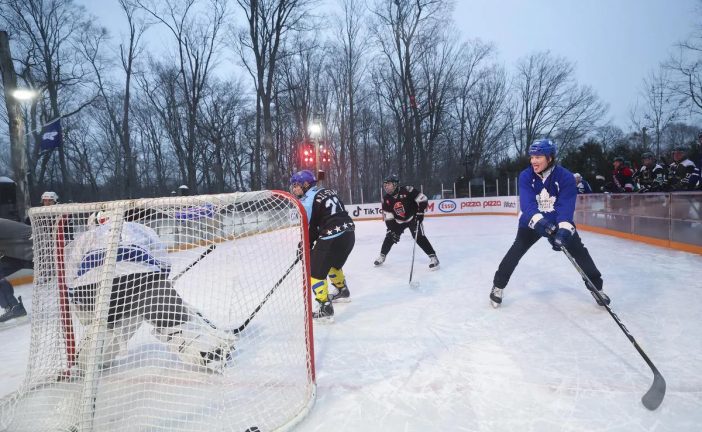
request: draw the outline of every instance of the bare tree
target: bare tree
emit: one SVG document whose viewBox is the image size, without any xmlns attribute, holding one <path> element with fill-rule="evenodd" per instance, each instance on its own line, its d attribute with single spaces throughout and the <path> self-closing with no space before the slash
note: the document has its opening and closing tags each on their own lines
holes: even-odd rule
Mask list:
<svg viewBox="0 0 702 432">
<path fill-rule="evenodd" d="M 339 119 L 339 146 L 342 150 L 338 165 L 341 169 L 340 177 L 340 183 L 347 186 L 353 196 L 348 197 L 349 203 L 359 191 L 359 182 L 363 182 L 363 178 L 359 178 L 356 174 L 359 169 L 359 146 L 357 110 L 361 91 L 364 61 L 368 45 L 368 36 L 363 30 L 364 14 L 359 0 L 340 0 L 342 15 L 335 17 L 334 38 L 332 45 L 329 66 L 329 76 L 333 83 L 336 93 L 337 114 Z M 348 150 L 348 162 L 346 158 L 346 150 Z"/>
<path fill-rule="evenodd" d="M 222 29 L 227 17 L 226 0 L 164 0 L 159 2 L 148 0 L 137 0 L 136 3 L 156 20 L 166 27 L 176 41 L 176 65 L 175 74 L 177 89 L 166 94 L 179 98 L 166 105 L 168 109 L 161 111 L 169 116 L 183 116 L 183 121 L 172 117 L 164 118 L 166 125 L 178 127 L 169 132 L 179 158 L 183 158 L 183 181 L 196 192 L 198 185 L 198 164 L 203 156 L 200 150 L 197 133 L 198 116 L 208 81 L 211 77 L 222 42 Z M 181 113 L 180 106 L 184 108 Z"/>
<path fill-rule="evenodd" d="M 678 44 L 678 50 L 666 64 L 665 67 L 674 73 L 673 77 L 674 79 L 673 88 L 687 99 L 691 106 L 698 114 L 702 113 L 702 22 L 699 22 L 690 37 L 686 40 Z M 697 10 L 697 16 L 699 17 L 702 10 L 702 1 L 698 1 Z"/>
<path fill-rule="evenodd" d="M 4 91 L 4 96 L 8 117 L 8 123 L 10 136 L 12 168 L 17 186 L 18 216 L 19 220 L 24 220 L 30 204 L 27 176 L 26 143 L 24 120 L 19 102 L 10 94 L 17 89 L 17 78 L 10 50 L 9 40 L 7 32 L 0 30 L 0 70 Z"/>
<path fill-rule="evenodd" d="M 642 82 L 641 96 L 643 100 L 641 105 L 633 108 L 630 114 L 631 121 L 637 131 L 641 130 L 645 141 L 647 130 L 652 130 L 653 142 L 657 157 L 661 156 L 660 149 L 663 133 L 667 126 L 678 119 L 684 104 L 685 100 L 670 87 L 670 81 L 668 70 L 662 69 L 657 73 L 653 72 Z M 650 149 L 648 142 L 643 142 L 644 147 Z"/>
<path fill-rule="evenodd" d="M 110 126 L 110 131 L 114 132 L 118 140 L 121 151 L 115 161 L 115 179 L 120 186 L 120 196 L 135 197 L 137 183 L 136 166 L 136 157 L 131 140 L 130 125 L 130 108 L 132 93 L 132 83 L 136 59 L 141 52 L 140 41 L 143 34 L 147 28 L 147 24 L 136 16 L 136 7 L 127 0 L 119 0 L 120 6 L 127 20 L 128 30 L 127 41 L 119 44 L 119 58 L 121 70 L 124 74 L 124 82 L 122 87 L 113 89 L 111 84 L 114 74 L 111 61 L 107 60 L 102 43 L 108 38 L 105 30 L 93 32 L 99 37 L 81 39 L 81 49 L 95 73 L 97 90 L 104 102 L 103 106 L 109 118 Z M 108 66 L 110 73 L 104 73 Z"/>
<path fill-rule="evenodd" d="M 393 77 L 397 78 L 400 88 L 395 97 L 401 101 L 400 110 L 400 119 L 402 131 L 402 153 L 404 157 L 404 164 L 400 166 L 400 174 L 410 180 L 415 180 L 416 164 L 415 151 L 423 148 L 422 117 L 418 100 L 418 70 L 421 58 L 425 51 L 435 40 L 432 35 L 438 33 L 440 26 L 446 21 L 441 19 L 450 9 L 449 3 L 443 0 L 377 0 L 374 4 L 373 13 L 379 24 L 373 27 L 374 34 Z"/>
<path fill-rule="evenodd" d="M 248 26 L 247 30 L 238 32 L 236 38 L 240 57 L 255 83 L 257 97 L 256 102 L 256 143 L 254 148 L 251 187 L 256 190 L 263 185 L 264 179 L 262 175 L 263 164 L 261 158 L 261 151 L 265 152 L 266 168 L 265 186 L 272 187 L 281 184 L 281 180 L 276 174 L 279 170 L 274 145 L 271 106 L 273 95 L 277 65 L 283 40 L 292 32 L 304 30 L 308 20 L 308 10 L 315 0 L 237 0 L 237 3 L 245 14 Z M 254 56 L 253 65 L 249 59 L 250 54 Z"/>
<path fill-rule="evenodd" d="M 78 39 L 84 35 L 80 30 L 86 27 L 85 11 L 68 0 L 0 0 L 0 17 L 10 32 L 17 37 L 17 42 L 23 55 L 19 61 L 24 68 L 19 74 L 22 79 L 46 95 L 46 106 L 41 105 L 41 123 L 74 115 L 92 102 L 94 95 L 81 96 L 81 88 L 89 78 L 81 59 L 76 55 L 74 47 Z M 58 152 L 63 189 L 63 196 L 67 199 L 71 199 L 70 177 L 65 157 L 65 146 L 59 146 Z M 42 184 L 51 152 L 42 156 L 38 180 Z M 39 134 L 35 131 L 35 148 L 33 152 L 35 159 L 39 157 Z M 38 99 L 37 105 L 43 101 Z"/>
<path fill-rule="evenodd" d="M 607 110 L 590 87 L 578 85 L 574 77 L 574 64 L 561 57 L 555 57 L 547 51 L 529 55 L 518 63 L 515 81 L 517 111 L 515 129 L 515 148 L 520 155 L 525 155 L 529 145 L 536 139 L 542 137 L 551 137 L 558 138 L 561 149 L 566 150 L 577 140 L 583 137 L 602 117 Z"/>
</svg>

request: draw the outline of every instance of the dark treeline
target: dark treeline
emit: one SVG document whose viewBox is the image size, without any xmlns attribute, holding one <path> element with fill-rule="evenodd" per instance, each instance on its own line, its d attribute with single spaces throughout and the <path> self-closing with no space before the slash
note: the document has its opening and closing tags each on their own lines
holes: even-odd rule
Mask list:
<svg viewBox="0 0 702 432">
<path fill-rule="evenodd" d="M 21 106 L 28 135 L 27 152 L 32 203 L 47 188 L 59 193 L 62 201 L 87 201 L 167 195 L 183 183 L 196 193 L 286 188 L 291 173 L 304 167 L 300 157 L 301 143 L 310 139 L 307 128 L 313 119 L 323 124 L 322 140 L 331 150 L 327 185 L 336 188 L 345 200 L 378 200 L 382 176 L 396 172 L 405 183 L 421 184 L 428 193 L 438 193 L 441 183 L 451 184 L 459 177 L 513 177 L 525 166 L 527 147 L 536 138 L 549 136 L 559 143 L 559 155 L 568 167 L 586 177 L 609 171 L 614 154 L 636 161 L 645 149 L 663 156 L 675 145 L 690 144 L 693 156 L 700 153 L 695 143 L 698 127 L 689 120 L 702 111 L 702 35 L 695 34 L 671 52 L 677 53 L 642 83 L 642 101 L 632 112 L 629 132 L 606 122 L 607 106 L 589 86 L 576 82 L 574 62 L 547 52 L 530 52 L 514 65 L 503 65 L 494 46 L 481 40 L 462 40 L 452 20 L 450 0 L 337 0 L 331 15 L 319 16 L 319 0 L 114 0 L 121 8 L 119 36 L 111 34 L 73 0 L 0 0 L 0 29 L 8 32 L 18 87 L 35 88 L 40 96 Z M 40 153 L 41 125 L 61 116 L 64 146 L 50 153 Z M 4 172 L 12 173 L 9 139 L 0 135 Z M 10 101 L 4 97 L 0 108 L 3 130 L 7 130 Z"/>
</svg>

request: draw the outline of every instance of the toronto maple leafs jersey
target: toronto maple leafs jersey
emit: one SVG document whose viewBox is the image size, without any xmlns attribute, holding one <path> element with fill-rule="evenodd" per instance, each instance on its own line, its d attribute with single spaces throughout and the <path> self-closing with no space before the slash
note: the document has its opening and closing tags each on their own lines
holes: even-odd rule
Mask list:
<svg viewBox="0 0 702 432">
<path fill-rule="evenodd" d="M 309 228 L 309 235 L 311 243 L 318 239 L 328 239 L 336 237 L 348 231 L 354 231 L 354 224 L 341 201 L 334 190 L 313 186 L 301 197 L 301 202 L 306 211 Z"/>
<path fill-rule="evenodd" d="M 573 219 L 577 194 L 577 189 L 573 175 L 569 170 L 557 165 L 546 170 L 544 177 L 535 173 L 531 166 L 521 172 L 519 178 L 519 192 L 520 208 L 519 227 L 529 227 L 529 223 L 536 214 L 540 213 L 556 225 L 564 221 L 575 226 Z"/>
<path fill-rule="evenodd" d="M 423 212 L 427 207 L 428 203 L 427 196 L 411 186 L 402 186 L 397 188 L 393 194 L 385 194 L 383 198 L 382 209 L 384 213 L 384 219 L 386 223 L 394 219 L 398 223 L 402 224 L 411 221 L 419 210 Z"/>
</svg>

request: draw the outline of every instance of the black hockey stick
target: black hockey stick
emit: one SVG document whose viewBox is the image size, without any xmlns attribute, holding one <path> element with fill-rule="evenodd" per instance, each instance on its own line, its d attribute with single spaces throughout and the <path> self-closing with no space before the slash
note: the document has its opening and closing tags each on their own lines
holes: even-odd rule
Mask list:
<svg viewBox="0 0 702 432">
<path fill-rule="evenodd" d="M 650 410 L 656 410 L 664 399 L 666 388 L 666 384 L 665 380 L 658 370 L 619 318 L 606 303 L 604 299 L 596 288 L 592 282 L 565 247 L 561 249 L 582 277 L 589 289 L 596 297 L 601 304 L 608 312 L 651 369 L 654 375 L 654 380 L 649 389 L 642 398 L 642 402 L 645 407 Z"/>
<path fill-rule="evenodd" d="M 415 289 L 419 288 L 419 282 L 412 282 L 413 274 L 413 270 L 415 258 L 415 253 L 417 242 L 417 238 L 419 231 L 421 227 L 421 223 L 418 222 L 415 231 L 412 253 L 411 267 L 410 271 L 409 280 L 409 284 L 410 288 Z"/>
<path fill-rule="evenodd" d="M 279 279 L 253 311 L 243 324 L 236 328 L 228 329 L 226 330 L 228 333 L 237 334 L 241 333 L 250 323 L 256 315 L 273 294 L 276 290 L 284 281 L 293 269 L 297 263 L 301 261 L 303 255 L 298 254 L 296 258 L 292 263 L 287 269 L 281 278 Z"/>
<path fill-rule="evenodd" d="M 203 251 L 196 259 L 172 278 L 171 281 L 174 282 L 176 281 L 191 269 L 216 248 L 216 244 L 211 244 L 208 248 Z"/>
</svg>

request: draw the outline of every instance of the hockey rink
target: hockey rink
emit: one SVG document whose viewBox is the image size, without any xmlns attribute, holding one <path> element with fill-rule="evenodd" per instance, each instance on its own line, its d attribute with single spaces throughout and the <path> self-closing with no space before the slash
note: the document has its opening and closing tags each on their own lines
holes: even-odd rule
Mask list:
<svg viewBox="0 0 702 432">
<path fill-rule="evenodd" d="M 639 401 L 653 381 L 652 372 L 607 312 L 597 306 L 568 259 L 542 239 L 522 260 L 505 291 L 502 308 L 492 309 L 488 298 L 495 269 L 515 237 L 517 224 L 515 216 L 465 216 L 426 219 L 426 232 L 442 264 L 438 270 L 430 272 L 426 255 L 417 248 L 413 280 L 421 285 L 414 291 L 408 283 L 413 241 L 407 230 L 381 267 L 373 267 L 386 229 L 381 221 L 357 222 L 356 246 L 344 268 L 353 302 L 335 305 L 335 324 L 314 326 L 317 381 L 317 399 L 309 415 L 294 429 L 298 431 L 673 431 L 699 431 L 702 424 L 702 256 L 586 232 L 580 234 L 603 275 L 605 292 L 612 298 L 611 306 L 665 378 L 668 386 L 663 404 L 655 411 L 648 411 Z M 0 331 L 1 397 L 15 390 L 23 380 L 29 349 L 30 325 L 26 324 Z M 15 288 L 31 313 L 32 286 L 26 285 Z"/>
</svg>

